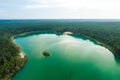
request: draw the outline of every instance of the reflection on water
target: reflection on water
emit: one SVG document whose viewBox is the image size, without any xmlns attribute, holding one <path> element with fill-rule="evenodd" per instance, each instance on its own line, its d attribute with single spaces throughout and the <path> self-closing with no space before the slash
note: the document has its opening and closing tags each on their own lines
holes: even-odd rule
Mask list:
<svg viewBox="0 0 120 80">
<path fill-rule="evenodd" d="M 106 48 L 99 45 L 97 45 L 88 39 L 86 40 L 82 39 L 82 37 L 78 38 L 68 35 L 62 35 L 58 36 L 54 34 L 39 34 L 41 35 L 37 35 L 21 37 L 15 39 L 15 42 L 22 47 L 22 49 L 26 54 L 29 58 L 29 59 L 24 68 L 16 74 L 13 78 L 13 80 L 56 80 L 109 80 L 120 80 L 120 66 L 118 62 L 117 64 L 112 53 L 107 49 Z M 52 56 L 48 57 L 43 56 L 41 52 L 48 51 L 49 51 Z"/>
</svg>

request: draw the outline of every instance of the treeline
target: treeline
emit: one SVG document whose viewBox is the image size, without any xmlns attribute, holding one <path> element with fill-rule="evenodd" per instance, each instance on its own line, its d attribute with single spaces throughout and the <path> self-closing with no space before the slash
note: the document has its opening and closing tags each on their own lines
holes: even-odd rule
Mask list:
<svg viewBox="0 0 120 80">
<path fill-rule="evenodd" d="M 15 35 L 21 34 L 27 32 L 35 31 L 46 32 L 52 32 L 57 34 L 61 34 L 65 31 L 71 31 L 76 34 L 79 35 L 83 35 L 88 36 L 94 39 L 98 40 L 98 41 L 103 43 L 110 47 L 114 52 L 116 56 L 120 57 L 120 22 L 51 22 L 53 23 L 48 22 L 40 23 L 39 21 L 34 23 L 27 21 L 28 22 L 24 22 L 16 23 L 15 22 L 9 23 L 0 23 L 0 80 L 6 80 L 10 78 L 24 63 L 27 60 L 25 59 L 21 59 L 18 53 L 20 53 L 20 48 L 13 43 L 12 41 L 12 37 Z"/>
<path fill-rule="evenodd" d="M 4 29 L 0 29 L 0 80 L 9 80 L 11 77 L 12 76 L 14 75 L 16 71 L 17 71 L 23 66 L 27 59 L 27 57 L 23 58 L 20 57 L 19 52 L 20 54 L 20 49 L 17 45 L 13 43 L 12 39 L 12 35 L 5 30 Z"/>
</svg>

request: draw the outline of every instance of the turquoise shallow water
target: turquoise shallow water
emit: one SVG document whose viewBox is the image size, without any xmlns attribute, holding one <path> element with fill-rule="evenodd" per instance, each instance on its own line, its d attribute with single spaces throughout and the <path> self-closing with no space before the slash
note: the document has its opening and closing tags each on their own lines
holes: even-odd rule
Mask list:
<svg viewBox="0 0 120 80">
<path fill-rule="evenodd" d="M 76 37 L 68 35 L 58 35 L 60 36 L 53 34 L 41 34 L 37 35 L 34 35 L 22 37 L 15 38 L 14 41 L 20 46 L 22 50 L 28 57 L 29 58 L 23 69 L 22 69 L 18 72 L 16 74 L 12 79 L 13 80 L 120 80 L 120 64 L 116 62 L 112 53 L 107 49 L 106 48 L 96 44 L 88 39 L 83 39 L 83 37 Z M 51 53 L 51 55 L 50 57 L 46 57 L 42 55 L 42 51 L 43 52 L 46 51 L 47 51 Z"/>
</svg>

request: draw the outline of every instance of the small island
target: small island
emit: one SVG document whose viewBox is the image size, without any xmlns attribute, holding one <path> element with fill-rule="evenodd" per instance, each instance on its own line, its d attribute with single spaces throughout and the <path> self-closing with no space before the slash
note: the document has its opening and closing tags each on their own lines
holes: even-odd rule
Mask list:
<svg viewBox="0 0 120 80">
<path fill-rule="evenodd" d="M 45 50 L 42 54 L 45 56 L 50 56 L 50 53 L 46 51 Z"/>
</svg>

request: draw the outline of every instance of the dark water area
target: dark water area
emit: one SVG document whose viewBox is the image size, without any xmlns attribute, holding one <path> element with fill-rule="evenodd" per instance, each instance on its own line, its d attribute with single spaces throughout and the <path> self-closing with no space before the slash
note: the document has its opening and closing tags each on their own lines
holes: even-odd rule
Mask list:
<svg viewBox="0 0 120 80">
<path fill-rule="evenodd" d="M 49 34 L 41 33 L 42 34 L 24 36 L 20 37 L 20 36 L 15 38 L 14 40 L 21 48 L 23 53 L 29 57 L 28 61 L 22 69 L 18 72 L 16 74 L 12 79 L 13 80 L 120 80 L 120 64 L 117 62 L 116 61 L 113 54 L 106 48 L 102 46 L 95 44 L 96 43 L 82 36 L 70 35 L 58 35 L 50 33 Z M 42 54 L 44 51 L 48 51 L 49 52 L 51 56 L 47 57 L 46 57 Z"/>
</svg>

